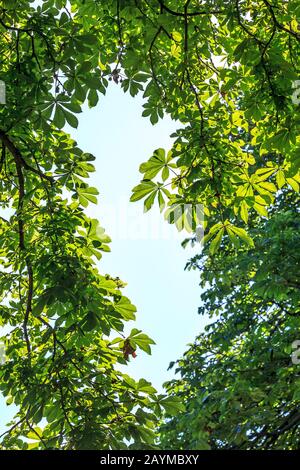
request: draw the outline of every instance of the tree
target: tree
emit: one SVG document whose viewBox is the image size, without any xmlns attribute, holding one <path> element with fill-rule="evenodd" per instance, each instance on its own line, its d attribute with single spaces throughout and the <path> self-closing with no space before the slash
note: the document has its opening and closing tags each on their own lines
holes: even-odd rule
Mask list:
<svg viewBox="0 0 300 470">
<path fill-rule="evenodd" d="M 84 215 L 84 208 L 97 200 L 97 189 L 89 186 L 86 179 L 93 170 L 93 156 L 81 150 L 63 130 L 65 124 L 76 127 L 83 102 L 95 107 L 110 81 L 133 95 L 143 91 L 146 100 L 143 113 L 154 125 L 166 112 L 180 123 L 171 152 L 160 149 L 140 168 L 144 178 L 133 191 L 132 201 L 146 197 L 145 205 L 148 210 L 157 196 L 161 210 L 167 204 L 167 216 L 175 223 L 174 206 L 190 205 L 192 217 L 183 216 L 183 224 L 193 232 L 198 224 L 197 205 L 205 205 L 207 241 L 211 240 L 211 253 L 216 252 L 224 235 L 252 246 L 253 242 L 243 226 L 252 210 L 264 216 L 278 188 L 299 189 L 299 160 L 297 153 L 298 103 L 293 98 L 299 53 L 298 2 L 258 1 L 125 0 L 45 0 L 34 3 L 28 0 L 2 0 L 0 4 L 1 59 L 0 80 L 6 84 L 7 104 L 0 107 L 1 173 L 1 206 L 13 211 L 9 219 L 1 218 L 1 297 L 1 323 L 10 329 L 6 337 L 8 361 L 1 368 L 2 392 L 21 408 L 3 441 L 3 448 L 28 448 L 20 437 L 37 436 L 37 448 L 109 448 L 125 447 L 125 439 L 133 439 L 133 447 L 153 445 L 154 412 L 177 410 L 183 405 L 158 395 L 144 381 L 136 383 L 115 369 L 116 362 L 125 362 L 138 346 L 148 352 L 152 341 L 144 334 L 134 329 L 128 339 L 119 335 L 125 321 L 134 319 L 134 306 L 121 293 L 122 282 L 99 273 L 94 263 L 108 247 L 109 239 L 98 222 Z M 43 432 L 35 427 L 46 416 L 48 423 Z M 153 181 L 161 171 L 162 181 Z M 114 330 L 119 336 L 113 339 Z"/>
<path fill-rule="evenodd" d="M 293 98 L 298 77 L 297 58 L 299 54 L 299 27 L 296 19 L 299 8 L 297 2 L 267 1 L 173 1 L 145 2 L 153 8 L 147 8 L 144 2 L 134 2 L 123 11 L 128 15 L 140 10 L 139 25 L 146 34 L 139 34 L 126 45 L 123 62 L 126 74 L 133 79 L 122 82 L 124 89 L 135 78 L 134 72 L 141 68 L 152 76 L 144 94 L 147 98 L 143 115 L 156 122 L 166 111 L 182 125 L 173 135 L 175 144 L 167 154 L 159 149 L 140 169 L 144 179 L 133 190 L 132 200 L 145 199 L 144 205 L 147 210 L 153 205 L 156 196 L 162 210 L 165 201 L 169 205 L 166 214 L 170 221 L 194 231 L 198 223 L 197 206 L 204 205 L 206 236 L 205 241 L 211 241 L 212 253 L 217 249 L 223 235 L 238 236 L 245 244 L 252 245 L 238 219 L 233 227 L 232 220 L 238 215 L 241 222 L 247 224 L 249 211 L 253 209 L 260 215 L 267 216 L 267 208 L 273 201 L 277 190 L 288 185 L 299 191 L 299 157 L 297 146 L 299 127 L 299 102 Z M 195 209 L 187 212 L 174 209 L 189 205 Z M 159 12 L 155 7 L 158 2 L 161 8 Z"/>
<path fill-rule="evenodd" d="M 273 209 L 270 220 L 255 220 L 250 231 L 256 241 L 256 248 L 249 251 L 242 249 L 234 250 L 225 239 L 217 255 L 210 256 L 207 249 L 188 263 L 190 268 L 201 270 L 201 285 L 207 287 L 201 297 L 203 302 L 199 310 L 200 314 L 207 313 L 216 319 L 197 338 L 176 365 L 181 378 L 168 383 L 167 388 L 171 396 L 176 396 L 186 404 L 187 411 L 167 421 L 161 428 L 161 444 L 164 448 L 187 449 L 211 448 L 216 449 L 298 449 L 300 440 L 300 417 L 299 410 L 300 392 L 299 365 L 293 363 L 291 356 L 293 343 L 299 339 L 300 314 L 299 303 L 300 297 L 299 258 L 300 236 L 299 198 L 281 195 L 279 204 Z"/>
<path fill-rule="evenodd" d="M 1 79 L 6 83 L 7 105 L 0 108 L 1 172 L 1 207 L 9 210 L 10 217 L 1 217 L 0 233 L 1 241 L 0 258 L 1 326 L 5 326 L 6 362 L 0 367 L 1 391 L 7 398 L 7 404 L 15 403 L 19 410 L 2 437 L 1 449 L 87 449 L 127 448 L 126 439 L 133 448 L 154 446 L 153 429 L 162 407 L 171 407 L 171 400 L 158 395 L 150 383 L 142 379 L 137 382 L 118 370 L 117 364 L 126 364 L 137 348 L 150 353 L 151 338 L 134 328 L 127 338 L 122 333 L 124 323 L 135 318 L 135 306 L 120 292 L 124 285 L 121 281 L 99 273 L 94 260 L 100 260 L 102 251 L 109 251 L 109 238 L 97 220 L 88 218 L 83 212 L 89 203 L 96 203 L 98 191 L 85 181 L 93 170 L 93 155 L 83 152 L 62 128 L 67 121 L 73 128 L 78 123 L 74 113 L 79 112 L 87 93 L 89 104 L 96 105 L 97 89 L 104 93 L 107 82 L 99 65 L 99 31 L 85 32 L 91 27 L 62 8 L 65 2 L 45 1 L 42 7 L 31 8 L 28 1 L 14 2 L 1 2 L 0 17 L 1 39 Z"/>
</svg>

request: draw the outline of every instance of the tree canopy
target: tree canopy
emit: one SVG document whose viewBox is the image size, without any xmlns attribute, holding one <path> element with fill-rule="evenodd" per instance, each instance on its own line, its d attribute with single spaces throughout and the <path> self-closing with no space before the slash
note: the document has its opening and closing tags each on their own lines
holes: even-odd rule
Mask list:
<svg viewBox="0 0 300 470">
<path fill-rule="evenodd" d="M 187 264 L 190 269 L 201 269 L 201 286 L 206 286 L 198 313 L 208 312 L 214 322 L 207 325 L 176 365 L 181 378 L 168 383 L 167 387 L 170 394 L 178 397 L 186 404 L 187 410 L 168 421 L 161 428 L 161 440 L 163 448 L 186 449 L 299 449 L 300 418 L 299 409 L 300 391 L 299 366 L 293 363 L 291 357 L 293 343 L 298 340 L 300 321 L 300 303 L 299 252 L 300 236 L 299 199 L 286 194 L 281 196 L 269 219 L 253 221 L 250 231 L 256 242 L 256 248 L 249 251 L 233 249 L 228 242 L 222 242 L 220 251 L 213 257 L 209 256 L 207 248 Z"/>
<path fill-rule="evenodd" d="M 91 203 L 96 203 L 98 191 L 86 181 L 93 170 L 94 156 L 80 149 L 77 144 L 63 129 L 66 124 L 76 129 L 82 105 L 96 106 L 109 85 L 119 86 L 132 96 L 142 93 L 145 99 L 143 115 L 155 125 L 166 113 L 179 123 L 172 149 L 153 149 L 153 155 L 139 167 L 143 178 L 133 190 L 131 201 L 143 200 L 148 211 L 156 200 L 170 222 L 179 222 L 174 208 L 190 205 L 192 218 L 182 211 L 180 218 L 193 239 L 198 223 L 197 206 L 204 205 L 207 251 L 221 266 L 241 261 L 245 248 L 245 289 L 249 284 L 250 264 L 255 262 L 254 243 L 265 243 L 254 228 L 272 230 L 272 223 L 279 229 L 282 220 L 292 223 L 290 212 L 282 210 L 279 217 L 264 221 L 276 203 L 276 193 L 299 191 L 299 104 L 295 96 L 298 74 L 300 8 L 297 1 L 141 0 L 40 0 L 0 0 L 0 79 L 6 86 L 6 105 L 0 105 L 1 179 L 0 205 L 11 214 L 0 219 L 0 264 L 1 326 L 7 327 L 5 339 L 7 360 L 0 368 L 1 392 L 20 409 L 2 439 L 1 448 L 61 448 L 65 449 L 151 447 L 157 444 L 154 430 L 163 412 L 170 416 L 184 409 L 180 399 L 172 392 L 168 397 L 157 393 L 143 378 L 138 382 L 118 371 L 118 363 L 125 364 L 138 347 L 149 354 L 152 341 L 146 334 L 134 328 L 128 338 L 122 333 L 124 322 L 135 319 L 135 307 L 122 293 L 123 282 L 97 271 L 102 251 L 108 251 L 110 239 L 97 220 L 87 217 L 83 210 Z M 258 434 L 261 425 L 252 416 L 249 423 Z M 220 429 L 221 445 L 226 445 Z M 286 291 L 283 284 L 282 293 L 284 303 Z M 226 300 L 227 290 L 220 287 Z M 279 310 L 278 319 L 285 314 Z"/>
</svg>

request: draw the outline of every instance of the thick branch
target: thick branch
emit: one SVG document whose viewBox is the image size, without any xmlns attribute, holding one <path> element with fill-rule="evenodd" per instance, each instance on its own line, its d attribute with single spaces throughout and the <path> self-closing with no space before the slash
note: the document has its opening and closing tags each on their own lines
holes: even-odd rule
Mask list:
<svg viewBox="0 0 300 470">
<path fill-rule="evenodd" d="M 292 30 L 287 28 L 278 21 L 273 8 L 271 4 L 270 4 L 268 0 L 263 0 L 263 2 L 268 9 L 272 17 L 273 22 L 276 27 L 281 30 L 286 32 L 297 39 L 299 42 L 300 38 L 300 35 Z"/>
<path fill-rule="evenodd" d="M 25 193 L 25 183 L 22 168 L 24 165 L 24 161 L 19 151 L 4 132 L 0 130 L 0 137 L 5 145 L 13 156 L 15 162 L 17 174 L 19 195 L 18 208 L 18 223 L 19 243 L 19 247 L 22 252 L 26 251 L 24 231 L 24 221 L 22 217 L 22 212 Z M 23 324 L 24 337 L 25 339 L 29 360 L 31 353 L 31 347 L 29 338 L 27 325 L 28 325 L 29 316 L 32 310 L 33 286 L 33 271 L 32 266 L 28 258 L 26 258 L 26 262 L 28 281 L 28 289 L 25 314 Z"/>
<path fill-rule="evenodd" d="M 13 156 L 16 162 L 18 161 L 20 165 L 26 169 L 27 170 L 32 172 L 36 174 L 41 178 L 46 180 L 50 182 L 51 184 L 54 183 L 54 179 L 52 177 L 45 174 L 38 169 L 35 168 L 30 165 L 26 162 L 18 148 L 15 145 L 10 139 L 4 131 L 0 130 L 0 138 L 5 146 L 10 152 Z"/>
</svg>

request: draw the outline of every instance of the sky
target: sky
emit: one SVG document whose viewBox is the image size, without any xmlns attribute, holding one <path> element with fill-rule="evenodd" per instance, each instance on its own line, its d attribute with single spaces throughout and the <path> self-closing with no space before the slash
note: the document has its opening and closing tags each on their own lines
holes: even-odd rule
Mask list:
<svg viewBox="0 0 300 470">
<path fill-rule="evenodd" d="M 180 242 L 188 235 L 177 231 L 175 226 L 167 224 L 157 209 L 144 213 L 142 200 L 134 203 L 129 202 L 132 188 L 139 183 L 141 176 L 138 170 L 140 164 L 149 159 L 155 149 L 160 148 L 170 149 L 173 141 L 168 137 L 179 125 L 167 117 L 154 126 L 145 118 L 141 117 L 143 99 L 139 96 L 133 98 L 121 90 L 119 85 L 113 83 L 109 86 L 106 96 L 101 95 L 97 107 L 92 109 L 84 108 L 83 113 L 79 115 L 79 126 L 77 130 L 67 129 L 83 150 L 94 154 L 96 171 L 92 176 L 89 183 L 97 188 L 100 192 L 98 205 L 90 205 L 87 211 L 90 216 L 98 219 L 112 239 L 110 254 L 105 252 L 98 265 L 100 272 L 120 277 L 127 285 L 123 293 L 128 296 L 137 308 L 137 320 L 128 324 L 126 332 L 138 327 L 156 341 L 151 357 L 139 350 L 136 359 L 131 359 L 129 366 L 122 370 L 137 379 L 142 377 L 150 381 L 161 392 L 163 383 L 173 377 L 173 371 L 167 371 L 169 363 L 179 358 L 203 327 L 207 320 L 196 313 L 200 302 L 199 272 L 183 270 L 187 260 L 200 250 L 200 245 L 183 249 Z M 0 433 L 5 421 L 12 415 L 13 409 L 5 406 L 5 402 L 0 396 Z"/>
</svg>

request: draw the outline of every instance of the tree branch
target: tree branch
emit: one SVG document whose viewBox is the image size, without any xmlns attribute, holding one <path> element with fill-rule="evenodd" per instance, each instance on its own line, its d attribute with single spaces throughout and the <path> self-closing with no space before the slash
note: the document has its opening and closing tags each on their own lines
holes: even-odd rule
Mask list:
<svg viewBox="0 0 300 470">
<path fill-rule="evenodd" d="M 26 251 L 24 231 L 24 221 L 22 217 L 22 212 L 25 193 L 25 184 L 22 166 L 25 166 L 23 158 L 19 151 L 4 132 L 0 130 L 0 138 L 13 156 L 15 162 L 17 174 L 18 182 L 19 199 L 18 204 L 18 223 L 19 243 L 19 247 L 22 252 Z M 23 324 L 24 337 L 25 339 L 29 360 L 31 355 L 31 348 L 27 325 L 32 308 L 33 288 L 33 268 L 27 256 L 26 258 L 26 262 L 28 281 L 28 290 L 26 304 L 26 309 Z"/>
<path fill-rule="evenodd" d="M 276 27 L 281 30 L 286 32 L 294 37 L 299 41 L 300 41 L 300 35 L 290 29 L 287 28 L 278 21 L 275 14 L 274 10 L 272 6 L 269 2 L 268 0 L 263 0 L 263 2 L 268 9 L 272 17 L 273 22 Z"/>
<path fill-rule="evenodd" d="M 19 162 L 25 169 L 32 172 L 36 174 L 41 178 L 46 180 L 52 184 L 54 183 L 54 178 L 45 174 L 41 171 L 40 170 L 33 167 L 26 162 L 18 148 L 15 145 L 10 139 L 4 131 L 0 130 L 0 138 L 5 146 L 10 152 L 13 156 L 15 160 Z"/>
<path fill-rule="evenodd" d="M 158 0 L 159 3 L 162 9 L 175 16 L 183 17 L 190 16 L 188 17 L 193 17 L 203 15 L 223 14 L 227 13 L 223 10 L 202 11 L 194 12 L 188 12 L 190 13 L 174 11 L 164 4 L 162 0 Z"/>
</svg>

